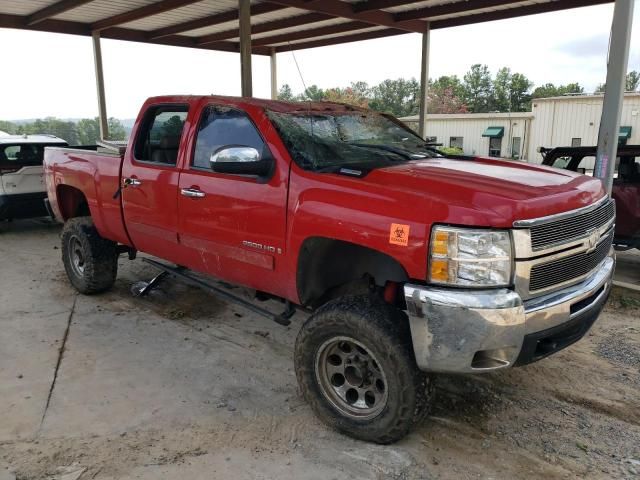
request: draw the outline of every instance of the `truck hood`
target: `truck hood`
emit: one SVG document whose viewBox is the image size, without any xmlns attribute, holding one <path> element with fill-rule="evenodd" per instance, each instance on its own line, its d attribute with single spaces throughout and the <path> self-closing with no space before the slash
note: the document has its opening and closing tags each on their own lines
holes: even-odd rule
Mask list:
<svg viewBox="0 0 640 480">
<path fill-rule="evenodd" d="M 410 193 L 418 197 L 430 212 L 443 212 L 447 214 L 438 221 L 450 223 L 466 223 L 465 219 L 471 214 L 477 219 L 479 214 L 483 215 L 487 226 L 510 227 L 514 221 L 545 216 L 582 207 L 593 203 L 605 195 L 602 182 L 598 179 L 576 173 L 535 164 L 489 158 L 458 159 L 450 158 L 435 158 L 405 163 L 397 166 L 374 170 L 364 179 L 392 195 L 392 191 L 398 193 Z"/>
</svg>

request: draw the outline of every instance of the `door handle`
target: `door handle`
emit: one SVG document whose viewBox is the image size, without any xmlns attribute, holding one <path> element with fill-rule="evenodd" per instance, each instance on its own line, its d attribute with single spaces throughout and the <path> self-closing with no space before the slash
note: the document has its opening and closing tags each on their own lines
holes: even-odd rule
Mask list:
<svg viewBox="0 0 640 480">
<path fill-rule="evenodd" d="M 184 188 L 182 189 L 181 190 L 181 194 L 186 197 L 195 198 L 201 198 L 205 197 L 206 193 L 196 188 Z"/>
<path fill-rule="evenodd" d="M 142 184 L 142 182 L 136 178 L 130 177 L 132 178 L 125 178 L 123 181 L 123 185 L 124 187 L 133 186 L 138 186 Z"/>
</svg>

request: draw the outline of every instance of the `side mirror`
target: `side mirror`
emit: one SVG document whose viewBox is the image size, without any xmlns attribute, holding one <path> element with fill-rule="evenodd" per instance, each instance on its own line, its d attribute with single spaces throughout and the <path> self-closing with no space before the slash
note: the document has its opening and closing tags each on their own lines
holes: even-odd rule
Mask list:
<svg viewBox="0 0 640 480">
<path fill-rule="evenodd" d="M 222 147 L 215 151 L 210 158 L 211 169 L 215 172 L 220 173 L 246 175 L 267 176 L 271 172 L 272 166 L 272 160 L 268 158 L 266 159 L 261 159 L 260 152 L 256 149 L 251 147 L 238 145 L 231 145 Z"/>
</svg>

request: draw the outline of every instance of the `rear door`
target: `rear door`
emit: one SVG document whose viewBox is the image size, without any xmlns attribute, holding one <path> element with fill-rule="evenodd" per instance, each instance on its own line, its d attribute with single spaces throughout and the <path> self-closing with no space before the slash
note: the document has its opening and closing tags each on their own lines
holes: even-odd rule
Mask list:
<svg viewBox="0 0 640 480">
<path fill-rule="evenodd" d="M 133 148 L 128 149 L 122 169 L 122 194 L 125 223 L 131 241 L 138 250 L 149 253 L 179 264 L 177 205 L 179 171 L 177 166 L 183 135 L 184 127 L 188 113 L 188 104 L 161 104 L 148 107 L 137 130 Z"/>
<path fill-rule="evenodd" d="M 201 271 L 229 281 L 276 294 L 283 283 L 275 280 L 284 255 L 285 243 L 287 184 L 288 168 L 284 161 L 275 158 L 254 122 L 244 110 L 213 104 L 205 104 L 194 131 L 194 145 L 180 177 L 178 201 L 180 241 L 189 255 L 189 264 Z M 246 146 L 256 148 L 261 154 L 261 158 L 271 158 L 274 162 L 273 174 L 268 178 L 257 178 L 247 175 L 214 173 L 209 162 L 212 154 L 227 146 Z M 196 197 L 192 192 L 199 192 Z"/>
</svg>

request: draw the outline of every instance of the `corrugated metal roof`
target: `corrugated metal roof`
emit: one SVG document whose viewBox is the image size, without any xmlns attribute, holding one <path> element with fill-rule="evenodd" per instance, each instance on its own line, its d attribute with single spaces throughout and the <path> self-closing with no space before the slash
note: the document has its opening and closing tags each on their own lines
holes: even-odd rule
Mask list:
<svg viewBox="0 0 640 480">
<path fill-rule="evenodd" d="M 427 0 L 417 1 L 395 0 L 279 0 L 262 1 L 251 0 L 253 53 L 268 54 L 272 51 L 307 48 L 410 33 L 423 33 L 430 22 L 431 29 L 443 28 L 600 4 L 609 3 L 614 0 Z M 107 38 L 226 51 L 239 51 L 238 32 L 238 0 L 0 0 L 0 27 L 85 35 L 98 31 Z"/>
</svg>

